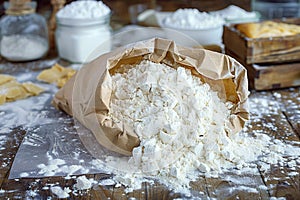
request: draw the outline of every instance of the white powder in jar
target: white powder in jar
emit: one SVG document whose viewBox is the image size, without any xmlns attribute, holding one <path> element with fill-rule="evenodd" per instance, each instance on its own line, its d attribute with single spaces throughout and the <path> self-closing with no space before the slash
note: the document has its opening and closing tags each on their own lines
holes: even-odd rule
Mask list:
<svg viewBox="0 0 300 200">
<path fill-rule="evenodd" d="M 179 9 L 175 11 L 175 12 L 164 19 L 164 24 L 168 27 L 176 28 L 181 29 L 189 29 L 193 30 L 208 29 L 222 26 L 224 23 L 224 19 L 221 17 L 216 15 L 212 15 L 208 13 L 204 12 L 201 12 L 197 9 L 191 9 L 185 8 L 187 9 Z"/>
<path fill-rule="evenodd" d="M 7 36 L 3 35 L 1 40 L 0 43 L 0 51 L 2 56 L 9 60 L 14 61 L 26 61 L 38 59 L 42 57 L 47 53 L 48 49 L 48 45 L 46 39 L 36 35 L 11 35 Z"/>
<path fill-rule="evenodd" d="M 111 9 L 107 6 L 101 1 L 95 1 L 89 0 L 87 1 L 74 1 L 58 11 L 57 16 L 59 18 L 64 18 L 83 19 L 91 19 L 100 18 L 109 14 Z"/>
<path fill-rule="evenodd" d="M 74 63 L 84 63 L 92 60 L 102 54 L 111 51 L 111 28 L 109 24 L 110 22 L 110 9 L 101 1 L 75 1 L 62 8 L 57 14 L 57 27 L 55 35 L 58 52 L 60 57 Z"/>
</svg>

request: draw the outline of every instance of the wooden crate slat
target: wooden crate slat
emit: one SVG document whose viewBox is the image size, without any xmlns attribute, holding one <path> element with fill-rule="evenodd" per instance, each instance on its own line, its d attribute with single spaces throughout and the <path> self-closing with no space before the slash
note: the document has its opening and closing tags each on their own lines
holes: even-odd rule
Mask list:
<svg viewBox="0 0 300 200">
<path fill-rule="evenodd" d="M 300 86 L 300 62 L 293 63 L 271 64 L 247 64 L 242 61 L 236 54 L 229 49 L 225 48 L 225 53 L 232 57 L 237 59 L 240 63 L 244 65 L 247 70 L 250 88 L 257 90 L 263 90 L 276 89 L 296 86 Z"/>
<path fill-rule="evenodd" d="M 223 42 L 227 49 L 236 54 L 237 58 L 241 60 L 244 64 L 263 63 L 274 63 L 283 62 L 300 61 L 300 34 L 292 36 L 281 37 L 263 38 L 248 38 L 237 30 L 233 24 L 224 26 L 223 38 Z M 297 19 L 290 19 L 289 23 L 297 24 L 298 23 Z"/>
</svg>

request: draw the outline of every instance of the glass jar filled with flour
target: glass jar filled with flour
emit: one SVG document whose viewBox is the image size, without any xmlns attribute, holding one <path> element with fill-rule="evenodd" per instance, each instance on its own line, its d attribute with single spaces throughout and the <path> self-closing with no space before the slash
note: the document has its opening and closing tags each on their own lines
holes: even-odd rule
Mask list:
<svg viewBox="0 0 300 200">
<path fill-rule="evenodd" d="M 56 17 L 56 21 L 57 25 L 55 35 L 58 52 L 59 56 L 64 59 L 74 63 L 85 63 L 89 62 L 100 55 L 111 50 L 111 43 L 110 10 L 102 1 L 74 1 L 57 12 Z"/>
<path fill-rule="evenodd" d="M 48 50 L 48 33 L 47 24 L 45 18 L 35 12 L 36 3 L 29 0 L 10 0 L 6 6 L 5 15 L 1 18 L 0 23 L 0 50 L 1 56 L 10 61 L 26 61 L 35 60 L 41 58 L 47 54 Z"/>
</svg>

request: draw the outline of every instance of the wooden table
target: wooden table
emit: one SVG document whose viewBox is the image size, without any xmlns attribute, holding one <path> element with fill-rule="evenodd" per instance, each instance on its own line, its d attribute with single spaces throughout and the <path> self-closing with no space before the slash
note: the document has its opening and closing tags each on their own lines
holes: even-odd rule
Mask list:
<svg viewBox="0 0 300 200">
<path fill-rule="evenodd" d="M 193 189 L 199 192 L 195 195 L 203 199 L 215 198 L 220 199 L 268 199 L 271 197 L 285 197 L 288 199 L 300 199 L 300 167 L 298 164 L 296 171 L 299 174 L 295 176 L 286 176 L 291 170 L 287 167 L 281 167 L 273 166 L 270 172 L 262 172 L 257 168 L 259 174 L 255 175 L 243 176 L 229 172 L 216 178 L 199 177 L 198 181 L 191 183 Z M 291 140 L 299 142 L 300 132 L 300 87 L 271 91 L 266 91 L 260 92 L 252 91 L 249 99 L 251 110 L 251 120 L 247 126 L 247 132 L 257 131 L 261 131 L 275 138 L 286 141 Z M 57 184 L 62 187 L 68 187 L 72 188 L 75 183 L 75 178 L 67 180 L 63 177 L 31 178 L 22 178 L 13 180 L 9 180 L 8 178 L 14 158 L 23 139 L 26 134 L 24 127 L 18 127 L 7 133 L 0 133 L 1 138 L 5 137 L 5 141 L 0 141 L 0 199 L 56 199 L 57 197 L 48 189 L 43 187 L 53 184 Z M 77 195 L 70 193 L 69 199 L 171 199 L 178 198 L 182 196 L 172 192 L 161 184 L 155 183 L 154 185 L 144 184 L 142 189 L 126 194 L 123 187 L 94 185 L 93 189 L 82 191 Z M 3 60 L 0 61 L 0 73 L 5 73 L 14 74 L 19 71 L 28 69 L 34 71 L 39 71 L 44 68 L 50 67 L 49 63 L 56 62 L 56 57 L 44 60 L 26 63 L 9 63 Z M 86 177 L 93 178 L 98 181 L 110 175 L 104 174 L 90 174 Z M 243 189 L 244 187 L 256 189 L 257 192 Z M 257 187 L 263 185 L 266 187 Z"/>
</svg>

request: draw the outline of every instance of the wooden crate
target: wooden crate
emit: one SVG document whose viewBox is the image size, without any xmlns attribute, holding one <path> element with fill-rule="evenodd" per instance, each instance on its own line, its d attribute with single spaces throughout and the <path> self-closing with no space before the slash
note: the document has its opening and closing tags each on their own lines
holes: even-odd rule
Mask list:
<svg viewBox="0 0 300 200">
<path fill-rule="evenodd" d="M 260 90 L 276 89 L 296 86 L 300 86 L 300 62 L 287 63 L 275 64 L 250 64 L 242 63 L 244 62 L 235 56 L 237 55 L 225 48 L 225 53 L 235 58 L 242 64 L 246 67 L 248 75 L 249 82 L 249 86 L 251 89 Z"/>
<path fill-rule="evenodd" d="M 300 61 L 300 34 L 293 36 L 280 37 L 266 38 L 259 38 L 257 39 L 249 38 L 239 32 L 235 27 L 235 25 L 224 25 L 223 42 L 226 48 L 235 54 L 237 58 L 247 64 L 260 63 L 278 63 L 296 61 Z M 296 24 L 300 24 L 300 19 L 298 18 L 296 19 L 288 19 L 283 22 Z"/>
<path fill-rule="evenodd" d="M 254 71 L 251 73 L 247 73 L 249 74 L 250 88 L 252 88 L 258 90 L 276 89 L 289 87 L 296 86 L 300 86 L 300 63 L 289 63 L 291 64 L 287 64 L 271 65 L 267 66 L 255 64 L 250 65 L 248 68 L 249 71 Z"/>
</svg>

